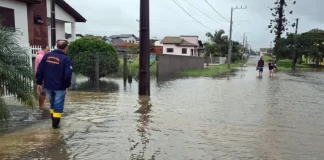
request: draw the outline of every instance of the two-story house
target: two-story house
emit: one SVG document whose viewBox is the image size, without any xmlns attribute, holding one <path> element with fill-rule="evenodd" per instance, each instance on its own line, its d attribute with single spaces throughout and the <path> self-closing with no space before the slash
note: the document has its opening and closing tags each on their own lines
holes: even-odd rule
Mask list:
<svg viewBox="0 0 324 160">
<path fill-rule="evenodd" d="M 16 28 L 19 37 L 20 44 L 25 45 L 51 45 L 51 37 L 50 39 L 51 29 L 50 21 L 51 13 L 51 0 L 0 0 L 0 9 L 1 25 L 7 27 L 12 27 Z M 56 7 L 56 39 L 65 39 L 65 24 L 69 23 L 71 26 L 72 39 L 76 39 L 76 22 L 86 22 L 86 19 L 82 16 L 74 9 L 67 3 L 63 0 L 56 0 L 55 9 Z"/>
<path fill-rule="evenodd" d="M 186 56 L 200 56 L 202 53 L 202 44 L 200 40 L 198 40 L 198 36 L 187 36 L 183 35 L 178 37 L 173 37 L 169 36 L 165 37 L 161 42 L 162 45 L 163 43 L 163 54 L 177 55 Z"/>
</svg>

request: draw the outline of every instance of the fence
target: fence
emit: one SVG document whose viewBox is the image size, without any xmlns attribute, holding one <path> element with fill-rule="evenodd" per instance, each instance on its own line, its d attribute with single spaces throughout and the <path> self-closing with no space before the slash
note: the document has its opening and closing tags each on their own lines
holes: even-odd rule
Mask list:
<svg viewBox="0 0 324 160">
<path fill-rule="evenodd" d="M 27 61 L 33 69 L 34 67 L 34 61 L 38 51 L 41 50 L 41 46 L 34 45 L 28 46 L 30 45 L 22 45 L 22 47 L 26 49 L 26 55 L 22 55 L 18 58 L 23 58 L 23 60 Z M 6 82 L 0 81 L 0 95 L 2 95 L 2 98 L 13 98 L 16 96 L 11 93 L 4 87 L 10 85 L 6 83 L 17 83 L 15 82 Z M 22 76 L 18 76 L 17 78 L 22 78 Z M 32 85 L 33 85 L 32 82 L 26 82 L 29 83 Z M 52 51 L 55 48 L 51 48 Z M 25 81 L 24 79 L 23 81 Z"/>
</svg>

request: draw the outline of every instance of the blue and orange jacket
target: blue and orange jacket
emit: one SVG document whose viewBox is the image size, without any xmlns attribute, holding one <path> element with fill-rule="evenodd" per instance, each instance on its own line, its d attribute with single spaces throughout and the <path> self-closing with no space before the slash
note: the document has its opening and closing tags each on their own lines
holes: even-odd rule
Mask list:
<svg viewBox="0 0 324 160">
<path fill-rule="evenodd" d="M 44 83 L 44 88 L 52 90 L 65 90 L 65 89 L 70 87 L 71 85 L 72 73 L 72 63 L 69 57 L 62 51 L 58 50 L 53 50 L 55 51 L 50 52 L 45 55 L 44 56 L 39 65 L 37 70 L 36 77 L 36 81 L 37 85 L 43 85 L 43 81 Z"/>
</svg>

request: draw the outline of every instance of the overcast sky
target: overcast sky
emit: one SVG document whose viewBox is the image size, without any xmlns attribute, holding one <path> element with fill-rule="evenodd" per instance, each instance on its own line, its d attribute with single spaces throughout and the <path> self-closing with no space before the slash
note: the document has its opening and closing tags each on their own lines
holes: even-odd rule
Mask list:
<svg viewBox="0 0 324 160">
<path fill-rule="evenodd" d="M 201 40 L 207 40 L 205 33 L 214 31 L 220 29 L 224 29 L 227 35 L 229 30 L 229 25 L 230 13 L 230 8 L 237 6 L 247 6 L 246 10 L 235 10 L 233 20 L 235 27 L 233 27 L 233 39 L 242 42 L 244 32 L 248 32 L 248 41 L 254 49 L 262 47 L 269 47 L 274 37 L 267 28 L 271 17 L 271 13 L 268 7 L 273 6 L 274 0 L 207 0 L 226 20 L 220 16 L 203 0 L 176 0 L 189 14 L 202 23 L 205 27 L 198 23 L 177 6 L 173 0 L 150 0 L 150 22 L 151 26 L 150 33 L 151 38 L 156 37 L 161 39 L 165 36 L 194 35 L 198 35 Z M 87 19 L 87 23 L 77 23 L 77 32 L 83 34 L 92 34 L 102 36 L 116 34 L 133 34 L 138 35 L 139 25 L 136 19 L 139 19 L 139 0 L 64 0 L 68 3 Z M 324 28 L 323 18 L 324 10 L 321 8 L 324 4 L 324 0 L 297 0 L 296 6 L 289 2 L 287 10 L 294 10 L 293 14 L 287 17 L 293 23 L 296 18 L 300 18 L 299 28 L 299 32 L 304 32 L 314 28 Z M 294 28 L 290 28 L 289 32 L 294 32 Z"/>
</svg>

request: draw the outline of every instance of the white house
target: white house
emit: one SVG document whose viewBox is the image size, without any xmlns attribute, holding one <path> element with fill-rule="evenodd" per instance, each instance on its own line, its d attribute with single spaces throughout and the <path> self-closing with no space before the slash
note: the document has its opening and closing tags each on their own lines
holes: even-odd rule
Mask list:
<svg viewBox="0 0 324 160">
<path fill-rule="evenodd" d="M 119 35 L 113 35 L 108 38 L 113 39 L 120 39 L 126 42 L 131 43 L 137 44 L 138 42 L 138 38 L 133 34 L 121 34 Z"/>
<path fill-rule="evenodd" d="M 260 48 L 260 56 L 263 56 L 268 54 L 270 49 L 271 48 Z"/>
<path fill-rule="evenodd" d="M 186 56 L 200 56 L 202 53 L 202 45 L 201 41 L 198 40 L 198 36 L 188 36 L 172 37 L 168 36 L 166 37 L 159 43 L 163 44 L 163 54 L 179 55 Z"/>
<path fill-rule="evenodd" d="M 158 41 L 156 41 L 154 42 L 154 46 L 159 46 L 163 47 L 163 45 L 159 39 Z"/>
<path fill-rule="evenodd" d="M 50 24 L 51 10 L 51 0 L 0 0 L 0 15 L 3 20 L 1 25 L 9 27 L 15 27 L 18 31 L 21 44 L 30 45 L 51 45 L 51 28 Z M 65 39 L 65 24 L 70 23 L 71 25 L 71 33 L 72 40 L 76 40 L 76 22 L 86 22 L 86 19 L 82 16 L 79 13 L 63 0 L 56 0 L 55 10 L 56 16 L 56 39 Z"/>
</svg>

